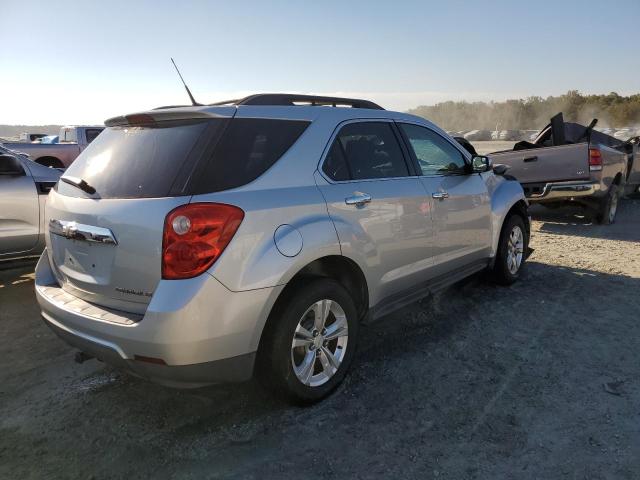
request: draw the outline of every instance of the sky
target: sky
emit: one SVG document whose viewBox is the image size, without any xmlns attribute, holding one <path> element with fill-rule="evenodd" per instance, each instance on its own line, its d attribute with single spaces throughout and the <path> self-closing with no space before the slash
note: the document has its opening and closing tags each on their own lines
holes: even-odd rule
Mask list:
<svg viewBox="0 0 640 480">
<path fill-rule="evenodd" d="M 169 104 L 183 104 L 189 101 L 169 60 L 174 57 L 198 102 L 208 103 L 259 92 L 291 92 L 368 98 L 389 109 L 402 110 L 447 100 L 497 100 L 561 94 L 574 89 L 586 93 L 618 93 L 624 95 L 640 92 L 640 0 L 578 1 L 400 1 L 240 1 L 65 1 L 0 0 L 0 66 L 0 124 L 98 124 L 110 117 Z"/>
</svg>

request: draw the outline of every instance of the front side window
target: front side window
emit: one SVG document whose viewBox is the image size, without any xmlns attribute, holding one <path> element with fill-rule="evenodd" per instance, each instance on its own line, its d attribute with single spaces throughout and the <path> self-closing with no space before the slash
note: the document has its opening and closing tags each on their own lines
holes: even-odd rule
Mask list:
<svg viewBox="0 0 640 480">
<path fill-rule="evenodd" d="M 390 124 L 385 122 L 362 122 L 348 124 L 341 129 L 333 144 L 323 167 L 323 171 L 332 178 L 337 180 L 349 178 L 354 180 L 401 177 L 410 175 L 401 149 Z"/>
<path fill-rule="evenodd" d="M 460 174 L 465 173 L 465 161 L 462 153 L 441 136 L 427 128 L 411 124 L 400 124 L 400 128 L 403 130 L 416 157 L 423 176 L 424 175 L 437 175 Z"/>
</svg>

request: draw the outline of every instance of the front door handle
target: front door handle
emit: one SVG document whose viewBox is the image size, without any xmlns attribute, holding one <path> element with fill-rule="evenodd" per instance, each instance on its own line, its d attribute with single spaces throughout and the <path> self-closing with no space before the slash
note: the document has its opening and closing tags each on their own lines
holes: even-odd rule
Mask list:
<svg viewBox="0 0 640 480">
<path fill-rule="evenodd" d="M 371 202 L 372 198 L 370 194 L 359 192 L 355 192 L 352 196 L 345 198 L 345 203 L 348 205 L 352 205 L 361 206 L 367 203 Z"/>
<path fill-rule="evenodd" d="M 442 192 L 436 192 L 432 193 L 432 198 L 442 200 L 448 198 L 449 198 L 449 196 L 448 192 L 440 191 Z"/>
<path fill-rule="evenodd" d="M 526 163 L 535 162 L 539 159 L 538 158 L 537 156 L 534 156 L 530 157 L 524 158 L 524 162 Z"/>
</svg>

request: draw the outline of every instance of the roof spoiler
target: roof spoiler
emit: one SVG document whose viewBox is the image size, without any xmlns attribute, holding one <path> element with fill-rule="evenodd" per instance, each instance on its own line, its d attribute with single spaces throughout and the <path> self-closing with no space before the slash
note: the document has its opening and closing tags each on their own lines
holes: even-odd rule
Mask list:
<svg viewBox="0 0 640 480">
<path fill-rule="evenodd" d="M 104 124 L 108 127 L 121 126 L 157 126 L 158 122 L 179 121 L 203 120 L 215 118 L 232 118 L 236 112 L 236 108 L 231 108 L 209 109 L 205 110 L 188 106 L 184 107 L 190 107 L 183 110 L 170 109 L 163 111 L 150 111 L 130 114 L 114 117 L 106 120 Z"/>
</svg>

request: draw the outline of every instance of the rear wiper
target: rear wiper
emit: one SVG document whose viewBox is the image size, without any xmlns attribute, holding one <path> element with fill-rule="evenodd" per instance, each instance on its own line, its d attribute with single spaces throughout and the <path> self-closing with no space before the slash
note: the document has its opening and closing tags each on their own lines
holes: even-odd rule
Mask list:
<svg viewBox="0 0 640 480">
<path fill-rule="evenodd" d="M 91 195 L 96 193 L 96 189 L 90 185 L 84 180 L 76 177 L 67 176 L 63 176 L 59 179 L 66 183 L 74 186 L 78 188 Z"/>
</svg>

